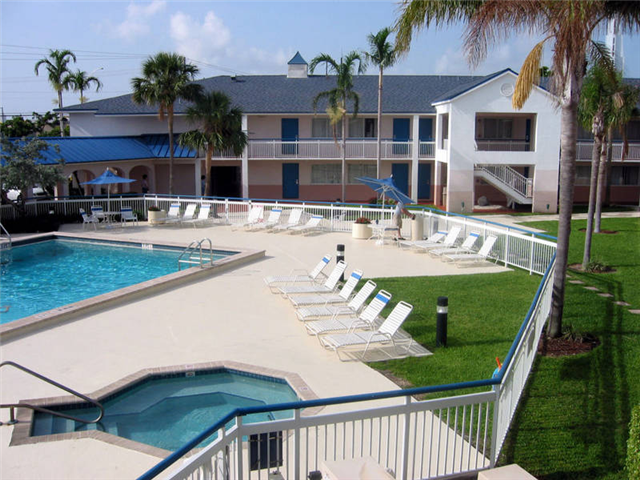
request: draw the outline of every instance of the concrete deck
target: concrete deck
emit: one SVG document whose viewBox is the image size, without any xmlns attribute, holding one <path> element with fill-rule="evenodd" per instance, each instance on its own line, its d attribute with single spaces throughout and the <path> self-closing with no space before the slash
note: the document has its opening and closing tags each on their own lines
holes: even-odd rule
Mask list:
<svg viewBox="0 0 640 480">
<path fill-rule="evenodd" d="M 315 338 L 308 336 L 287 301 L 269 292 L 262 280 L 267 275 L 288 273 L 292 268 L 311 269 L 323 254 L 330 253 L 335 256 L 336 244 L 345 244 L 349 272 L 354 268 L 362 268 L 366 277 L 417 276 L 501 272 L 506 268 L 491 265 L 474 268 L 458 268 L 425 255 L 400 250 L 393 245 L 377 246 L 371 241 L 354 240 L 346 233 L 330 233 L 304 238 L 282 234 L 234 232 L 227 225 L 202 228 L 150 227 L 143 225 L 101 231 L 97 234 L 122 239 L 149 240 L 159 239 L 187 244 L 192 240 L 210 237 L 216 247 L 231 249 L 235 247 L 266 249 L 266 258 L 225 273 L 179 286 L 174 289 L 99 311 L 14 339 L 4 340 L 1 350 L 2 359 L 15 361 L 84 393 L 90 393 L 144 368 L 228 360 L 297 373 L 320 398 L 395 389 L 397 385 L 360 362 L 340 362 L 335 354 L 322 349 Z M 71 440 L 8 447 L 13 427 L 1 426 L 0 431 L 1 477 L 5 479 L 59 478 L 71 479 L 134 478 L 157 463 L 160 458 L 92 439 Z M 20 372 L 6 368 L 1 371 L 1 403 L 59 395 L 63 393 Z M 81 225 L 67 225 L 64 232 L 82 232 Z M 7 421 L 8 413 L 3 411 L 0 420 Z M 390 292 L 399 300 L 403 292 Z M 335 412 L 346 407 L 331 407 Z"/>
</svg>

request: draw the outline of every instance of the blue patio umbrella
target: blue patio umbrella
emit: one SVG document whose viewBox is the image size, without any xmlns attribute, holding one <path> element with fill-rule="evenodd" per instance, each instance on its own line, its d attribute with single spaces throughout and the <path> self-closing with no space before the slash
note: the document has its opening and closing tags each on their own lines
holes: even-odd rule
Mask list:
<svg viewBox="0 0 640 480">
<path fill-rule="evenodd" d="M 405 204 L 411 204 L 415 203 L 412 199 L 402 192 L 395 184 L 392 176 L 384 179 L 378 179 L 370 177 L 357 177 L 356 180 L 371 188 L 378 193 L 381 193 L 383 198 L 383 208 L 384 204 L 385 196 L 396 201 Z"/>
<path fill-rule="evenodd" d="M 137 181 L 134 179 L 129 179 L 121 177 L 115 174 L 108 169 L 107 169 L 101 175 L 92 180 L 86 182 L 82 182 L 81 185 L 106 185 L 126 183 L 131 183 Z M 110 211 L 110 190 L 111 189 L 107 188 L 108 196 L 108 208 Z"/>
</svg>

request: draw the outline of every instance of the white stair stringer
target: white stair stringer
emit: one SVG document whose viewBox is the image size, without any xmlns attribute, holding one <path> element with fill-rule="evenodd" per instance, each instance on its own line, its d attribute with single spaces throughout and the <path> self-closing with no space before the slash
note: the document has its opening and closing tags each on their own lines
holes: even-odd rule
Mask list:
<svg viewBox="0 0 640 480">
<path fill-rule="evenodd" d="M 510 201 L 526 205 L 531 205 L 533 201 L 530 181 L 532 180 L 523 176 L 508 166 L 504 165 L 476 165 L 474 171 L 474 176 L 482 179 L 496 188 L 506 195 Z"/>
</svg>

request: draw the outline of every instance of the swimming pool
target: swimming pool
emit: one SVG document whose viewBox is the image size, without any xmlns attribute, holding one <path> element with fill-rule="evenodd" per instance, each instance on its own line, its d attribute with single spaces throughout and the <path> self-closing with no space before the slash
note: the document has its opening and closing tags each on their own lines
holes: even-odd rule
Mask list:
<svg viewBox="0 0 640 480">
<path fill-rule="evenodd" d="M 157 247 L 153 248 L 137 243 L 91 241 L 80 239 L 56 238 L 14 247 L 10 252 L 2 252 L 6 259 L 11 261 L 1 266 L 0 295 L 2 307 L 9 307 L 8 311 L 0 314 L 0 324 L 5 324 L 16 320 L 163 276 L 178 271 L 177 260 L 183 248 Z M 222 259 L 236 252 L 216 252 L 215 259 Z"/>
<path fill-rule="evenodd" d="M 191 372 L 161 375 L 136 383 L 104 400 L 105 414 L 99 424 L 85 424 L 39 412 L 34 413 L 31 435 L 38 436 L 92 430 L 97 430 L 170 451 L 177 449 L 236 408 L 297 401 L 299 397 L 287 382 L 283 379 L 228 369 L 220 369 L 213 371 Z M 48 408 L 85 419 L 96 418 L 97 408 L 60 406 Z M 250 423 L 291 417 L 291 410 L 250 415 L 244 418 L 243 422 Z"/>
</svg>

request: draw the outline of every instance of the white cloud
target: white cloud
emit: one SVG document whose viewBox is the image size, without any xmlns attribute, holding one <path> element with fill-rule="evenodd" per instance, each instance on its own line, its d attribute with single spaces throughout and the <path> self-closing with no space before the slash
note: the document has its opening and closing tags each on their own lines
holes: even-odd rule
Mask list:
<svg viewBox="0 0 640 480">
<path fill-rule="evenodd" d="M 109 36 L 122 39 L 130 42 L 140 37 L 145 36 L 151 33 L 151 28 L 149 24 L 149 20 L 158 13 L 164 10 L 167 4 L 166 0 L 153 0 L 149 3 L 134 3 L 133 1 L 126 6 L 126 17 L 121 23 L 115 24 L 107 20 L 99 24 L 95 27 L 98 32 L 106 32 Z"/>
<path fill-rule="evenodd" d="M 178 12 L 170 17 L 170 36 L 174 40 L 176 51 L 186 57 L 204 61 L 215 61 L 225 54 L 225 49 L 229 45 L 231 38 L 231 31 L 223 24 L 225 23 L 210 10 L 205 16 L 202 23 L 188 15 L 182 12 Z"/>
</svg>

